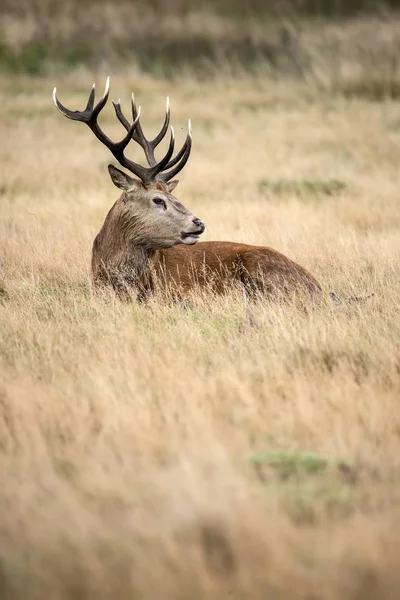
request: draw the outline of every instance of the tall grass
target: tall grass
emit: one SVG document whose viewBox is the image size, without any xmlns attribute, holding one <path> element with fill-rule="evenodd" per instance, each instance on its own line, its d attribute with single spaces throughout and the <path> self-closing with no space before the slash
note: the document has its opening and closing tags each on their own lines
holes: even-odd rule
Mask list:
<svg viewBox="0 0 400 600">
<path fill-rule="evenodd" d="M 200 297 L 185 307 L 153 299 L 148 305 L 122 304 L 111 295 L 93 296 L 89 283 L 90 245 L 116 195 L 105 168 L 110 158 L 86 127 L 63 119 L 51 104 L 51 89 L 56 83 L 60 99 L 73 109 L 83 107 L 93 79 L 84 69 L 65 76 L 35 79 L 22 76 L 1 78 L 1 144 L 0 297 L 0 500 L 0 596 L 5 599 L 242 598 L 395 599 L 398 594 L 400 423 L 398 400 L 400 391 L 399 246 L 400 206 L 398 202 L 400 133 L 397 102 L 372 103 L 362 98 L 335 97 L 301 83 L 284 83 L 246 77 L 208 82 L 187 76 L 178 83 L 129 73 L 111 79 L 111 93 L 126 105 L 132 88 L 143 109 L 143 123 L 151 135 L 161 122 L 165 95 L 171 95 L 174 126 L 183 141 L 187 115 L 194 121 L 194 150 L 177 189 L 177 197 L 208 224 L 204 239 L 225 239 L 272 245 L 315 272 L 326 293 L 326 303 L 308 313 L 264 302 L 247 305 L 239 294 L 220 298 Z M 330 289 L 342 296 L 376 293 L 373 299 L 357 305 L 336 305 L 329 301 Z M 110 106 L 101 119 L 105 130 L 116 139 L 122 132 Z M 101 87 L 104 71 L 95 78 Z"/>
</svg>

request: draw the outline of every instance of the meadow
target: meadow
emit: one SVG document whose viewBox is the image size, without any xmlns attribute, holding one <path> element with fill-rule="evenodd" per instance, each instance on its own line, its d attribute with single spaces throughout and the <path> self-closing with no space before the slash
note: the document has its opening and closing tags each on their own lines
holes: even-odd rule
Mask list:
<svg viewBox="0 0 400 600">
<path fill-rule="evenodd" d="M 154 76 L 132 66 L 108 73 L 102 64 L 93 69 L 81 66 L 65 72 L 0 74 L 1 197 L 0 240 L 0 598 L 5 599 L 225 599 L 382 600 L 399 598 L 400 506 L 400 202 L 400 107 L 396 94 L 349 94 L 300 77 L 283 79 L 225 71 L 210 79 L 183 72 L 181 77 Z M 85 126 L 63 118 L 51 103 L 52 88 L 69 108 L 83 109 L 93 80 L 100 95 L 107 74 L 111 74 L 111 96 L 127 108 L 131 90 L 141 105 L 144 132 L 156 132 L 162 121 L 166 94 L 171 98 L 172 121 L 179 142 L 184 140 L 188 116 L 193 122 L 193 151 L 175 192 L 179 200 L 207 224 L 203 240 L 228 240 L 267 245 L 280 250 L 313 272 L 324 288 L 325 302 L 307 312 L 267 301 L 247 305 L 239 293 L 223 297 L 199 296 L 185 307 L 155 298 L 145 305 L 121 302 L 111 294 L 95 295 L 90 286 L 90 254 L 93 240 L 118 193 L 106 171 L 111 157 Z M 122 137 L 111 104 L 102 112 L 101 123 L 112 139 Z M 375 295 L 362 303 L 336 305 L 329 298 L 330 290 L 342 297 Z M 130 156 L 142 159 L 139 147 Z"/>
</svg>

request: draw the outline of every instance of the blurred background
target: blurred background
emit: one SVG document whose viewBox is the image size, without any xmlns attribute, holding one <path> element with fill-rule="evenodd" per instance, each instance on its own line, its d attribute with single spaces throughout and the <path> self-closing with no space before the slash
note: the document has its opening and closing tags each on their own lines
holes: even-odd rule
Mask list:
<svg viewBox="0 0 400 600">
<path fill-rule="evenodd" d="M 63 0 L 2 0 L 0 27 L 0 72 L 42 75 L 79 68 L 102 69 L 140 71 L 157 77 L 174 78 L 189 74 L 198 78 L 215 78 L 221 75 L 260 74 L 274 78 L 301 78 L 325 87 L 332 87 L 347 95 L 360 95 L 372 98 L 385 96 L 398 97 L 400 89 L 399 80 L 400 22 L 397 12 L 400 7 L 400 0 L 204 0 L 200 2 L 189 0 Z"/>
</svg>

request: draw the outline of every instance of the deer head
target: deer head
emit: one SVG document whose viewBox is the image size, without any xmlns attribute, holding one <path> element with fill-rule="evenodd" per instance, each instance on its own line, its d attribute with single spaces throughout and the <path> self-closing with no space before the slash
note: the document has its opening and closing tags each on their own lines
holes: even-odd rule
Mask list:
<svg viewBox="0 0 400 600">
<path fill-rule="evenodd" d="M 97 121 L 98 116 L 108 100 L 109 92 L 109 78 L 107 78 L 104 95 L 95 106 L 95 85 L 93 85 L 85 111 L 72 111 L 63 106 L 58 99 L 54 88 L 53 99 L 56 106 L 61 113 L 68 118 L 86 123 L 98 139 L 108 148 L 119 163 L 137 177 L 137 180 L 110 164 L 108 168 L 112 181 L 123 193 L 113 209 L 121 223 L 121 234 L 125 236 L 130 233 L 134 243 L 150 249 L 159 249 L 171 247 L 180 244 L 195 244 L 205 229 L 205 224 L 184 207 L 172 194 L 178 182 L 174 177 L 185 165 L 189 157 L 192 145 L 191 126 L 189 119 L 187 137 L 180 151 L 172 158 L 175 143 L 174 132 L 172 125 L 168 149 L 164 157 L 158 162 L 155 157 L 155 149 L 164 138 L 168 130 L 170 119 L 169 99 L 167 97 L 166 114 L 163 126 L 157 136 L 151 141 L 145 138 L 140 122 L 141 109 L 137 107 L 132 93 L 132 125 L 123 114 L 120 102 L 112 101 L 117 118 L 128 132 L 120 142 L 113 142 L 101 129 Z M 132 139 L 140 145 L 144 151 L 149 167 L 144 167 L 125 157 L 124 150 Z"/>
</svg>

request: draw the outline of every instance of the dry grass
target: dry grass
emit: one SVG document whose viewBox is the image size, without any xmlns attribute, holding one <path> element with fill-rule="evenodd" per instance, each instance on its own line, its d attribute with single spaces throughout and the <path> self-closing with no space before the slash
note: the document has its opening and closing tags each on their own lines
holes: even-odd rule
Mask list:
<svg viewBox="0 0 400 600">
<path fill-rule="evenodd" d="M 0 596 L 5 599 L 129 598 L 148 599 L 376 599 L 398 598 L 400 424 L 399 203 L 400 120 L 398 103 L 333 98 L 298 85 L 283 85 L 259 79 L 223 80 L 213 85 L 186 79 L 174 85 L 126 73 L 111 80 L 111 94 L 127 103 L 132 88 L 143 107 L 143 122 L 154 132 L 162 118 L 163 96 L 170 92 L 175 130 L 183 141 L 186 116 L 194 122 L 194 149 L 177 192 L 179 199 L 208 224 L 204 239 L 228 239 L 274 246 L 313 271 L 326 288 L 344 296 L 375 292 L 373 301 L 343 308 L 327 303 L 308 314 L 266 303 L 245 307 L 240 297 L 201 298 L 187 309 L 153 300 L 148 306 L 123 305 L 111 297 L 93 297 L 88 283 L 91 243 L 117 193 L 105 170 L 110 157 L 84 126 L 64 120 L 51 105 L 52 79 L 1 78 L 1 115 L 0 328 L 0 469 L 2 481 L 0 523 Z M 93 76 L 81 71 L 56 79 L 60 99 L 70 106 L 83 107 Z M 109 106 L 102 121 L 112 137 L 121 133 Z"/>
</svg>

